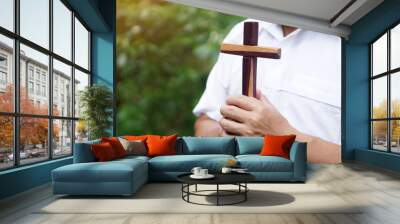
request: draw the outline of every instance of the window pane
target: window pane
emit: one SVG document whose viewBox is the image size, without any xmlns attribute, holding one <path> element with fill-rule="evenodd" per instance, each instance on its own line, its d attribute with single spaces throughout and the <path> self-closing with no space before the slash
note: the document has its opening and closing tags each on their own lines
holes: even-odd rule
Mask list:
<svg viewBox="0 0 400 224">
<path fill-rule="evenodd" d="M 9 116 L 0 116 L 0 166 L 0 170 L 5 168 L 12 167 L 14 162 L 13 149 L 13 118 Z"/>
<path fill-rule="evenodd" d="M 34 0 L 36 1 L 28 0 L 20 0 L 20 32 L 22 36 L 39 45 L 43 47 L 48 48 L 49 42 L 49 0 Z"/>
<path fill-rule="evenodd" d="M 75 143 L 84 142 L 88 140 L 88 131 L 87 127 L 86 122 L 82 120 L 79 120 L 75 122 Z"/>
<path fill-rule="evenodd" d="M 25 164 L 37 162 L 43 160 L 49 159 L 48 146 L 48 119 L 39 118 L 21 117 L 20 120 L 20 163 Z"/>
<path fill-rule="evenodd" d="M 59 61 L 54 59 L 53 62 L 53 115 L 67 117 L 72 117 L 72 83 L 71 66 L 65 64 Z"/>
<path fill-rule="evenodd" d="M 374 43 L 373 42 L 372 49 L 373 47 L 372 55 L 373 65 L 372 63 L 373 71 L 373 75 L 376 75 L 387 71 L 387 34 L 385 34 Z"/>
<path fill-rule="evenodd" d="M 71 50 L 72 46 L 71 42 L 72 34 L 72 23 L 71 25 L 72 12 L 59 0 L 53 0 L 53 18 L 54 16 L 53 25 L 53 51 L 58 54 L 70 60 L 71 60 Z"/>
<path fill-rule="evenodd" d="M 86 69 L 89 69 L 89 33 L 86 29 L 80 22 L 76 17 L 75 19 L 75 63 Z"/>
<path fill-rule="evenodd" d="M 394 69 L 400 67 L 400 24 L 391 30 L 391 69 Z"/>
<path fill-rule="evenodd" d="M 394 117 L 400 117 L 400 72 L 396 73 L 391 75 L 391 116 Z"/>
<path fill-rule="evenodd" d="M 13 57 L 13 40 L 2 35 L 0 35 L 0 112 L 13 112 L 14 102 L 14 92 Z"/>
<path fill-rule="evenodd" d="M 376 79 L 374 79 L 372 84 L 373 92 L 372 94 L 373 98 L 373 118 L 386 118 L 387 116 L 387 76 Z"/>
<path fill-rule="evenodd" d="M 393 152 L 400 153 L 400 120 L 395 120 L 391 121 L 391 151 Z"/>
<path fill-rule="evenodd" d="M 372 124 L 372 133 L 373 149 L 385 151 L 387 151 L 387 121 L 373 121 Z"/>
<path fill-rule="evenodd" d="M 48 63 L 49 59 L 48 56 L 21 44 L 20 62 L 20 80 L 21 84 L 20 91 L 20 109 L 22 113 L 29 114 L 39 114 L 43 115 L 48 114 L 49 95 L 48 92 Z"/>
<path fill-rule="evenodd" d="M 0 26 L 9 30 L 12 31 L 14 30 L 13 26 L 14 22 L 13 24 L 14 11 L 13 0 L 1 0 L 0 3 Z"/>
<path fill-rule="evenodd" d="M 53 142 L 53 157 L 58 157 L 62 156 L 71 155 L 72 153 L 72 121 L 70 120 L 53 120 L 53 136 L 52 134 Z"/>
<path fill-rule="evenodd" d="M 81 112 L 80 101 L 80 97 L 81 93 L 89 84 L 89 75 L 80 71 L 81 70 L 75 69 L 75 117 L 80 117 Z"/>
</svg>

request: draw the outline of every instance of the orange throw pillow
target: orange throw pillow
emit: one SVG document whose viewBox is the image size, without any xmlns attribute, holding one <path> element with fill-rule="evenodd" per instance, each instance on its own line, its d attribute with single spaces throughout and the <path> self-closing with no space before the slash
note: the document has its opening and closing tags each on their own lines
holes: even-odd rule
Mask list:
<svg viewBox="0 0 400 224">
<path fill-rule="evenodd" d="M 146 140 L 148 136 L 149 135 L 144 135 L 136 136 L 130 135 L 128 136 L 123 136 L 123 138 L 129 141 L 135 141 L 139 140 L 142 141 L 146 141 Z"/>
<path fill-rule="evenodd" d="M 283 157 L 289 159 L 290 157 L 290 149 L 292 145 L 296 138 L 296 135 L 275 136 L 269 135 L 265 135 L 264 138 L 264 144 L 262 149 L 260 153 L 260 155 L 265 156 L 278 156 Z"/>
<path fill-rule="evenodd" d="M 126 151 L 123 146 L 120 142 L 117 137 L 103 137 L 101 140 L 101 142 L 106 142 L 110 143 L 110 144 L 114 150 L 117 157 L 118 158 L 125 157 L 126 155 Z"/>
<path fill-rule="evenodd" d="M 168 155 L 175 155 L 176 153 L 176 145 L 177 135 L 166 136 L 150 135 L 147 138 L 148 156 L 155 157 L 155 156 Z"/>
<path fill-rule="evenodd" d="M 91 149 L 97 161 L 101 162 L 105 161 L 109 161 L 117 158 L 117 157 L 113 148 L 111 144 L 107 142 L 102 142 L 104 143 L 94 144 L 91 145 Z"/>
</svg>

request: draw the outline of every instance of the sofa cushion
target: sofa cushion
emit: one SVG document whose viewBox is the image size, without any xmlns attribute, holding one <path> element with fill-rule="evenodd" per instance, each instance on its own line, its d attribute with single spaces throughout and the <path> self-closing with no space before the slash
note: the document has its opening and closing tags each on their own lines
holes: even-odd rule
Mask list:
<svg viewBox="0 0 400 224">
<path fill-rule="evenodd" d="M 262 137 L 236 137 L 236 143 L 237 141 L 236 148 L 236 155 L 253 154 L 259 154 L 261 150 L 263 147 L 264 142 L 264 138 Z"/>
<path fill-rule="evenodd" d="M 156 171 L 160 171 L 167 172 L 171 171 L 178 172 L 190 172 L 193 167 L 202 167 L 208 169 L 213 172 L 219 171 L 227 162 L 227 161 L 231 159 L 236 159 L 230 155 L 220 155 L 210 154 L 208 155 L 185 155 L 163 156 L 155 157 L 149 160 L 149 170 L 153 172 Z"/>
<path fill-rule="evenodd" d="M 110 143 L 110 144 L 114 150 L 115 154 L 117 158 L 121 158 L 126 156 L 126 152 L 123 146 L 119 140 L 118 137 L 104 137 L 102 138 L 101 139 L 101 143 L 106 142 Z"/>
<path fill-rule="evenodd" d="M 235 157 L 238 161 L 241 168 L 247 168 L 249 172 L 292 172 L 293 170 L 293 163 L 289 160 L 282 157 L 272 156 L 249 155 L 239 155 Z"/>
<path fill-rule="evenodd" d="M 296 135 L 285 135 L 279 136 L 269 135 L 265 135 L 264 140 L 264 145 L 260 153 L 260 155 L 265 156 L 276 156 L 283 157 L 287 159 L 290 159 L 290 150 L 292 145 L 296 138 Z"/>
<path fill-rule="evenodd" d="M 132 177 L 135 172 L 147 172 L 147 164 L 145 161 L 138 159 L 121 159 L 123 160 L 118 160 L 106 162 L 102 162 L 80 163 L 72 164 L 57 168 L 52 173 L 53 177 L 53 181 L 62 182 L 128 182 L 132 181 Z"/>
<path fill-rule="evenodd" d="M 103 142 L 98 144 L 93 144 L 91 145 L 91 149 L 96 159 L 96 161 L 100 161 L 101 162 L 113 160 L 118 158 L 115 151 L 110 143 L 107 142 Z"/>
<path fill-rule="evenodd" d="M 164 136 L 154 135 L 149 135 L 146 140 L 147 144 L 148 151 L 147 155 L 153 157 L 157 156 L 170 155 L 175 155 L 176 153 L 176 145 L 177 135 Z"/>
<path fill-rule="evenodd" d="M 137 136 L 133 135 L 127 135 L 122 137 L 127 140 L 132 141 L 138 140 L 145 141 L 147 140 L 148 135 L 141 135 Z"/>
<path fill-rule="evenodd" d="M 126 155 L 139 155 L 143 156 L 147 155 L 147 150 L 146 146 L 145 141 L 139 140 L 127 140 L 123 138 L 120 137 L 118 138 L 124 148 L 126 152 Z"/>
<path fill-rule="evenodd" d="M 146 162 L 151 158 L 146 156 L 130 155 L 130 156 L 126 156 L 126 157 L 115 160 L 112 162 L 128 162 L 128 163 L 136 160 Z"/>
<path fill-rule="evenodd" d="M 235 155 L 235 143 L 233 137 L 182 137 L 178 143 L 178 154 L 192 155 L 207 154 L 216 154 Z"/>
</svg>

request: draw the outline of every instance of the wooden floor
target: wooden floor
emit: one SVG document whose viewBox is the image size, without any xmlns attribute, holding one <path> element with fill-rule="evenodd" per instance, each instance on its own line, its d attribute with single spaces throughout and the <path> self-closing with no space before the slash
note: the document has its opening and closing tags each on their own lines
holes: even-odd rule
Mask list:
<svg viewBox="0 0 400 224">
<path fill-rule="evenodd" d="M 43 186 L 31 191 L 0 202 L 0 223 L 25 223 L 29 224 L 72 223 L 76 224 L 80 223 L 89 224 L 95 223 L 116 224 L 159 224 L 187 224 L 218 224 L 222 223 L 235 224 L 242 223 L 246 224 L 261 223 L 302 223 L 306 224 L 321 223 L 359 223 L 400 224 L 400 174 L 388 172 L 383 170 L 355 163 L 346 163 L 341 165 L 314 165 L 310 167 L 308 182 L 316 183 L 323 186 L 338 195 L 346 201 L 362 201 L 368 205 L 363 209 L 361 213 L 353 214 L 235 214 L 123 214 L 39 214 L 33 213 L 37 208 L 51 202 L 54 198 L 51 193 L 49 185 Z"/>
</svg>

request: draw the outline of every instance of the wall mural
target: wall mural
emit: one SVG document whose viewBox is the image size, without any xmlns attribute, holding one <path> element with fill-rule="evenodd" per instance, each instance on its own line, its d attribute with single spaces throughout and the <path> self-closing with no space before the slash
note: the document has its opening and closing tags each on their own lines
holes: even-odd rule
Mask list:
<svg viewBox="0 0 400 224">
<path fill-rule="evenodd" d="M 271 135 L 297 135 L 297 140 L 308 142 L 308 158 L 310 162 L 323 162 L 336 163 L 341 161 L 341 39 L 338 37 L 283 25 L 249 19 L 162 1 L 148 0 L 133 1 L 119 0 L 117 4 L 117 72 L 118 116 L 117 120 L 118 134 L 170 134 L 206 136 L 242 135 L 250 136 Z"/>
</svg>

